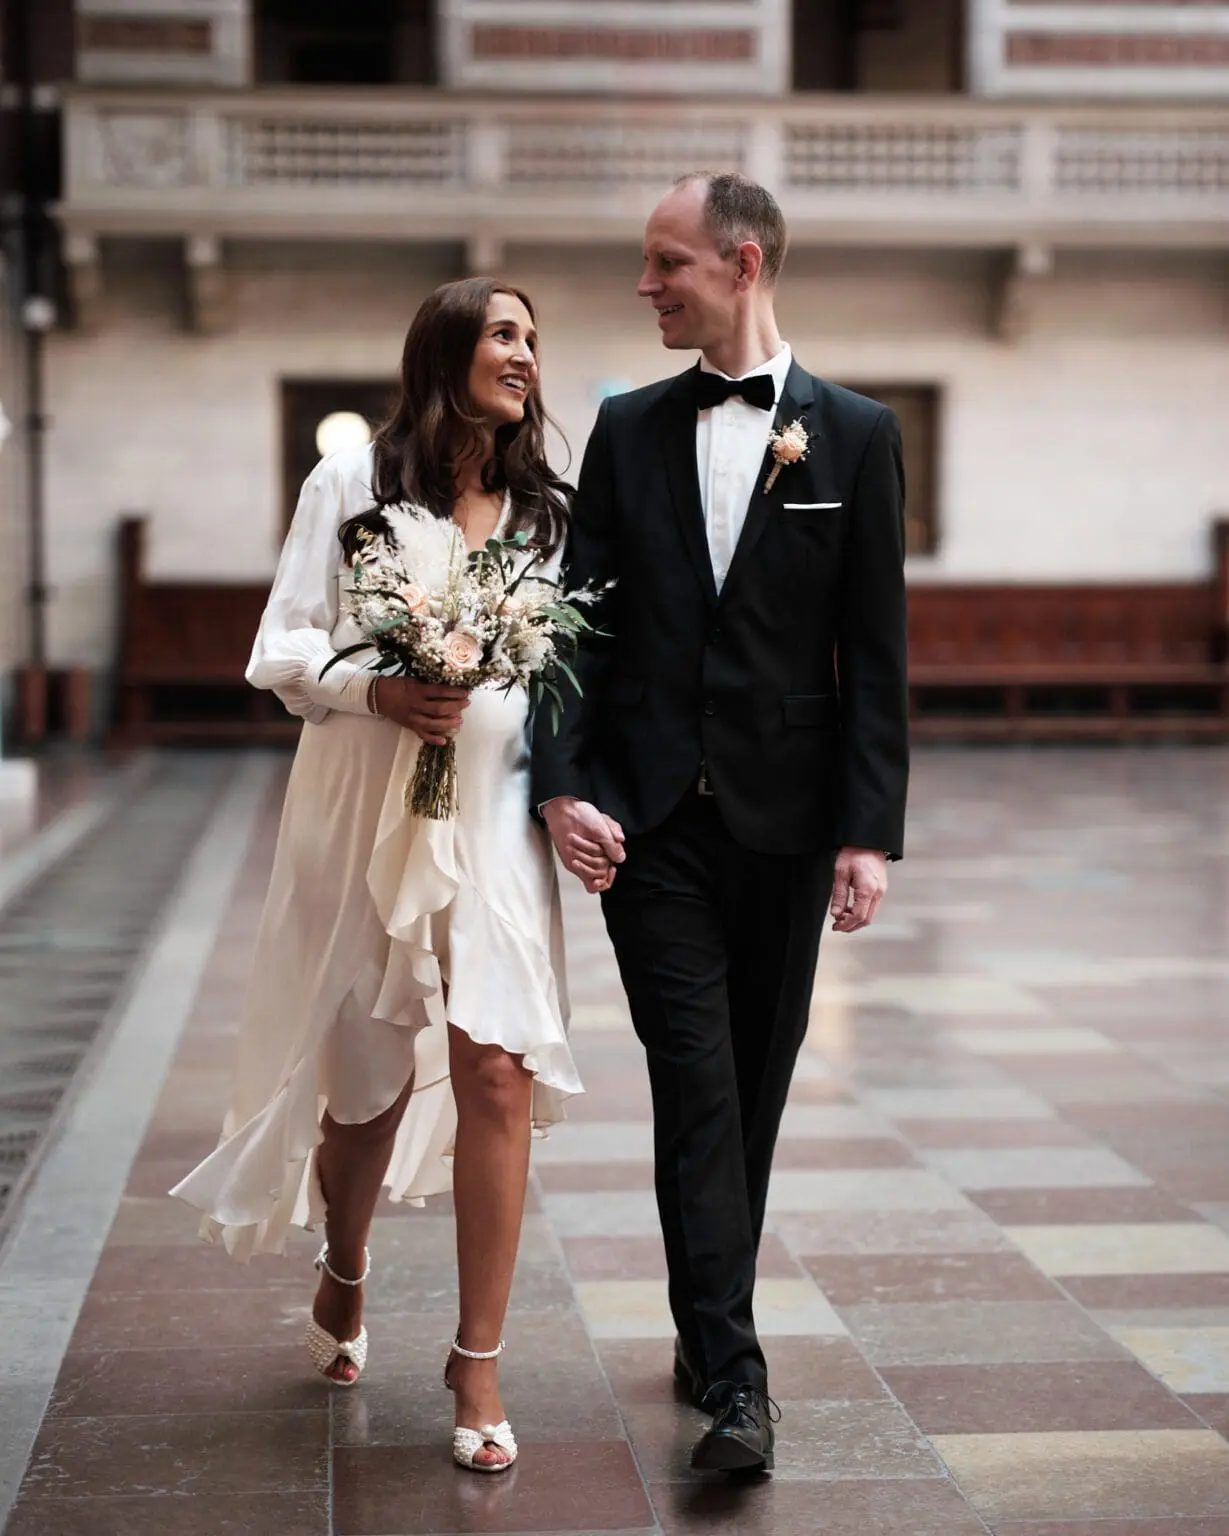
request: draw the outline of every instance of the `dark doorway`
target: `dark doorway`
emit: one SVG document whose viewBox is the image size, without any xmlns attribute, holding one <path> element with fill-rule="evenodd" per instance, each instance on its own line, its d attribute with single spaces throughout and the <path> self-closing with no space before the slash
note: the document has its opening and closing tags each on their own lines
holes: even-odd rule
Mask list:
<svg viewBox="0 0 1229 1536">
<path fill-rule="evenodd" d="M 931 385 L 853 382 L 848 386 L 895 411 L 901 425 L 906 493 L 906 553 L 911 556 L 932 555 L 938 551 L 940 536 L 939 493 L 940 391 Z"/>
<path fill-rule="evenodd" d="M 961 91 L 963 76 L 964 0 L 793 0 L 793 87 L 796 91 L 931 94 Z"/>
<path fill-rule="evenodd" d="M 282 380 L 283 497 L 283 529 L 289 527 L 303 483 L 321 457 L 318 437 L 322 423 L 340 413 L 352 413 L 362 418 L 372 432 L 390 415 L 396 397 L 396 385 L 390 380 Z"/>
<path fill-rule="evenodd" d="M 435 84 L 437 75 L 433 0 L 255 0 L 256 75 L 261 83 L 273 84 L 374 86 Z"/>
</svg>

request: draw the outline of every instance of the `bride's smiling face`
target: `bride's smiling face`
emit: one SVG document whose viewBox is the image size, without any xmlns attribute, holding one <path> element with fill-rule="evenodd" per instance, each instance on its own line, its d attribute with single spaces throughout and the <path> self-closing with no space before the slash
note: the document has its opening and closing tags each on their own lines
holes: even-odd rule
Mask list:
<svg viewBox="0 0 1229 1536">
<path fill-rule="evenodd" d="M 514 295 L 495 293 L 489 302 L 483 330 L 472 359 L 468 382 L 469 393 L 476 413 L 484 418 L 493 428 L 523 420 L 529 393 L 537 384 L 537 334 L 532 317 L 522 301 Z"/>
</svg>

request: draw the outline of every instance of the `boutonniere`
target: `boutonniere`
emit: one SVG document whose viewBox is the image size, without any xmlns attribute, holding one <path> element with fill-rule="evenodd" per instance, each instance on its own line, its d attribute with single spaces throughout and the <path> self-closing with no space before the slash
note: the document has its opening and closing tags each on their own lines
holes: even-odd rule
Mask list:
<svg viewBox="0 0 1229 1536">
<path fill-rule="evenodd" d="M 765 495 L 770 492 L 783 467 L 805 460 L 809 449 L 810 435 L 801 417 L 784 428 L 770 432 L 769 444 L 775 461 L 762 488 Z"/>
</svg>

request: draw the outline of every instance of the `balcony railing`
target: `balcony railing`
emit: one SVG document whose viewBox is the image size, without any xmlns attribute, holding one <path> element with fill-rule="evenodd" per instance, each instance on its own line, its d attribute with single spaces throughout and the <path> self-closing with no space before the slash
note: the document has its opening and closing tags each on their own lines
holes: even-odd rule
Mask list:
<svg viewBox="0 0 1229 1536">
<path fill-rule="evenodd" d="M 778 192 L 796 240 L 983 245 L 1028 240 L 1081 244 L 1223 245 L 1229 242 L 1229 107 L 1071 107 L 887 98 L 795 98 L 780 102 L 533 101 L 422 94 L 341 93 L 300 90 L 243 94 L 76 92 L 69 97 L 65 226 L 79 232 L 432 239 L 474 237 L 564 241 L 637 238 L 644 214 L 676 174 L 702 165 L 742 169 Z"/>
</svg>

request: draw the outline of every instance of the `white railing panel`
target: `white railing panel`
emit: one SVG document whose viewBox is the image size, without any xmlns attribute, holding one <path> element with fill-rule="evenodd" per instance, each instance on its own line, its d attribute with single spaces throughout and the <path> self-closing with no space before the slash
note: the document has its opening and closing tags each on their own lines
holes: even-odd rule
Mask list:
<svg viewBox="0 0 1229 1536">
<path fill-rule="evenodd" d="M 982 128 L 942 124 L 823 123 L 790 123 L 785 130 L 784 181 L 790 188 L 953 193 L 1015 192 L 1020 188 L 1021 130 L 1011 125 Z"/>
<path fill-rule="evenodd" d="M 100 233 L 145 230 L 181 232 L 185 220 L 232 235 L 324 232 L 342 211 L 356 233 L 402 235 L 409 208 L 424 237 L 584 238 L 596 231 L 631 238 L 654 194 L 686 169 L 740 168 L 775 189 L 804 238 L 892 239 L 1002 244 L 1024 239 L 1153 237 L 1160 242 L 1229 244 L 1229 108 L 1118 109 L 932 100 L 794 98 L 774 103 L 557 101 L 462 97 L 441 93 L 158 93 L 75 91 L 68 94 L 66 227 Z"/>
<path fill-rule="evenodd" d="M 1229 125 L 1222 129 L 1184 129 L 1129 131 L 1094 128 L 1066 128 L 1059 133 L 1055 160 L 1054 185 L 1057 192 L 1111 196 L 1117 194 L 1229 194 Z"/>
<path fill-rule="evenodd" d="M 413 186 L 417 185 L 454 186 L 466 182 L 465 126 L 458 123 L 422 121 L 400 124 L 242 119 L 229 124 L 226 176 L 230 186 L 349 187 L 368 185 Z"/>
</svg>

